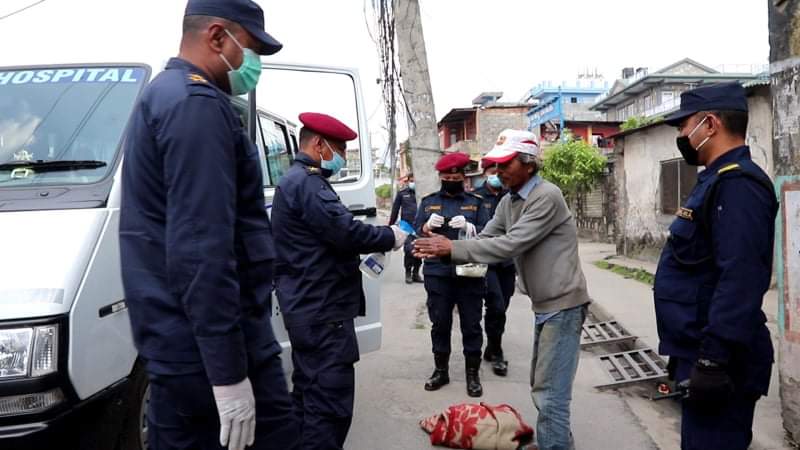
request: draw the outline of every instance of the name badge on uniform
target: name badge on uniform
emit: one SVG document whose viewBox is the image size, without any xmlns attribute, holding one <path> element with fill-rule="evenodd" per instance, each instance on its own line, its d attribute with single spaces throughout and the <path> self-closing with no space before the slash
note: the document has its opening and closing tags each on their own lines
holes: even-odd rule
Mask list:
<svg viewBox="0 0 800 450">
<path fill-rule="evenodd" d="M 442 210 L 442 206 L 440 205 L 429 205 L 425 207 L 425 211 L 427 212 L 432 211 L 440 211 Z"/>
<path fill-rule="evenodd" d="M 465 205 L 460 208 L 463 211 L 477 211 L 478 207 L 475 205 Z"/>
<path fill-rule="evenodd" d="M 691 221 L 693 221 L 693 210 L 688 208 L 680 207 L 676 214 L 678 217 Z"/>
</svg>

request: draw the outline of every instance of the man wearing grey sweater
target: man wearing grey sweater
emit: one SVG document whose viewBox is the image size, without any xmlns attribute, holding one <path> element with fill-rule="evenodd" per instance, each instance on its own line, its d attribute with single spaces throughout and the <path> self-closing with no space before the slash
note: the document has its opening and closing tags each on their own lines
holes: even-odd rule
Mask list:
<svg viewBox="0 0 800 450">
<path fill-rule="evenodd" d="M 496 145 L 483 159 L 497 164 L 499 177 L 511 192 L 501 200 L 493 218 L 485 227 L 477 240 L 451 241 L 439 235 L 415 241 L 416 255 L 425 258 L 450 256 L 452 263 L 474 262 L 492 264 L 513 258 L 517 269 L 519 289 L 530 298 L 535 317 L 533 350 L 530 381 L 532 399 L 539 413 L 537 421 L 537 442 L 540 450 L 569 450 L 574 448 L 570 424 L 570 404 L 573 384 L 579 359 L 581 330 L 590 300 L 579 261 L 576 225 L 560 190 L 537 174 L 540 167 L 540 151 L 535 135 L 527 131 L 505 130 L 499 135 Z"/>
</svg>

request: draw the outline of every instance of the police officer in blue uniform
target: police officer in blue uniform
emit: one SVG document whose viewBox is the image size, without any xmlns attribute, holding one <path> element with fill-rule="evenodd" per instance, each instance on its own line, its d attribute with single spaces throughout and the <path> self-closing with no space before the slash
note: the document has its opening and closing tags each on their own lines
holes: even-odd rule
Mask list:
<svg viewBox="0 0 800 450">
<path fill-rule="evenodd" d="M 424 386 L 427 391 L 437 390 L 449 383 L 449 364 L 453 308 L 458 306 L 466 368 L 467 394 L 478 398 L 483 392 L 479 376 L 482 347 L 482 332 L 480 323 L 482 315 L 482 298 L 485 287 L 485 278 L 476 278 L 456 276 L 455 266 L 446 261 L 437 258 L 425 260 L 423 270 L 429 317 L 432 323 L 431 335 L 435 370 Z M 470 161 L 467 155 L 457 152 L 441 156 L 435 167 L 441 179 L 441 190 L 425 196 L 421 201 L 415 222 L 415 228 L 418 235 L 440 234 L 454 240 L 459 238 L 460 233 L 469 231 L 480 232 L 489 218 L 480 196 L 464 191 L 464 171 Z"/>
<path fill-rule="evenodd" d="M 745 144 L 748 116 L 747 101 L 743 87 L 735 82 L 700 87 L 682 94 L 680 110 L 667 118 L 667 122 L 679 128 L 678 148 L 688 164 L 706 166 L 698 176 L 698 182 L 670 227 L 670 236 L 661 256 L 655 280 L 654 294 L 661 353 L 670 356 L 670 368 L 675 380 L 685 386 L 688 382 L 688 397 L 683 400 L 682 450 L 745 450 L 751 442 L 754 410 L 757 400 L 767 393 L 773 361 L 773 349 L 762 306 L 763 297 L 770 284 L 774 238 L 774 223 L 778 206 L 770 178 L 752 161 L 749 148 Z"/>
<path fill-rule="evenodd" d="M 507 376 L 508 363 L 505 359 L 502 347 L 502 337 L 504 333 L 506 321 L 506 313 L 515 288 L 516 273 L 513 260 L 507 260 L 502 263 L 490 265 L 487 272 L 486 281 L 484 326 L 487 342 L 483 356 L 484 360 L 492 363 L 492 371 L 499 376 Z M 482 163 L 485 180 L 484 184 L 473 192 L 483 198 L 483 207 L 486 211 L 489 220 L 493 217 L 499 201 L 507 192 L 503 187 L 498 175 L 496 165 L 484 160 Z"/>
<path fill-rule="evenodd" d="M 304 126 L 300 132 L 300 153 L 277 187 L 272 210 L 273 230 L 276 241 L 276 291 L 285 325 L 291 342 L 294 371 L 292 375 L 295 412 L 301 425 L 301 449 L 342 449 L 352 420 L 354 396 L 354 363 L 360 359 L 353 319 L 366 313 L 359 254 L 390 251 L 401 247 L 407 235 L 396 226 L 372 226 L 357 220 L 342 203 L 328 180 L 331 175 L 339 172 L 345 165 L 346 142 L 357 138 L 356 133 L 337 119 L 321 113 L 303 113 L 298 117 Z"/>
<path fill-rule="evenodd" d="M 389 221 L 390 225 L 395 224 L 399 218 L 404 221 L 413 226 L 417 211 L 417 206 L 413 174 L 410 173 L 405 177 L 406 187 L 397 192 L 393 204 Z M 416 282 L 421 283 L 422 279 L 419 273 L 422 264 L 422 260 L 413 256 L 413 236 L 409 236 L 404 246 L 404 255 L 405 283 L 410 284 Z"/>
<path fill-rule="evenodd" d="M 242 94 L 254 89 L 260 72 L 260 54 L 274 54 L 282 45 L 264 31 L 263 10 L 251 0 L 190 0 L 186 6 L 180 52 L 142 93 L 128 128 L 123 170 L 120 233 L 122 275 L 135 344 L 149 374 L 151 392 L 148 416 L 150 449 L 243 449 L 246 445 L 260 449 L 296 448 L 297 429 L 279 355 L 280 349 L 270 324 L 274 246 L 264 200 L 260 165 L 256 147 L 247 138 L 240 119 L 230 103 L 229 94 Z"/>
</svg>

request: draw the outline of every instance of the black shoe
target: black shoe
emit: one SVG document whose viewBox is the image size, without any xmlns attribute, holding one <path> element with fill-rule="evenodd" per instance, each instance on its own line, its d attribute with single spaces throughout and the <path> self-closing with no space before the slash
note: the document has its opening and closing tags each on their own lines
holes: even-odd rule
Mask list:
<svg viewBox="0 0 800 450">
<path fill-rule="evenodd" d="M 412 281 L 416 283 L 422 283 L 424 282 L 423 278 L 418 274 L 420 273 L 413 273 L 412 277 Z"/>
<path fill-rule="evenodd" d="M 407 284 L 411 284 L 413 281 L 412 275 L 411 271 L 406 271 L 405 279 L 405 283 Z"/>
<path fill-rule="evenodd" d="M 488 362 L 492 362 L 496 360 L 498 356 L 502 357 L 502 351 L 500 350 L 499 339 L 495 337 L 491 337 L 487 336 L 487 343 L 483 355 L 483 359 Z"/>
<path fill-rule="evenodd" d="M 495 375 L 503 377 L 507 376 L 508 370 L 508 362 L 501 358 L 497 358 L 492 363 L 492 369 Z"/>
<path fill-rule="evenodd" d="M 449 383 L 449 354 L 439 353 L 434 354 L 435 369 L 433 373 L 426 383 L 424 387 L 426 391 L 434 391 L 439 389 Z"/>
<path fill-rule="evenodd" d="M 475 357 L 467 357 L 466 364 L 466 386 L 467 394 L 471 397 L 482 397 L 483 391 L 479 376 L 479 370 L 481 361 L 479 356 Z"/>
<path fill-rule="evenodd" d="M 435 391 L 448 384 L 449 384 L 449 374 L 447 370 L 442 370 L 436 369 L 431 376 L 425 383 L 424 388 L 427 391 Z"/>
<path fill-rule="evenodd" d="M 495 353 L 491 346 L 487 345 L 484 351 L 483 356 L 483 360 L 489 362 L 491 362 L 495 360 Z"/>
</svg>

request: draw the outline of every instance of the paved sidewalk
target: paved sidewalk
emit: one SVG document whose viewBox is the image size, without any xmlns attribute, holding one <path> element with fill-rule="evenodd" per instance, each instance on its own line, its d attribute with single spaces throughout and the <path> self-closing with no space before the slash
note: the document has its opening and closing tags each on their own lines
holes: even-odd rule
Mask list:
<svg viewBox="0 0 800 450">
<path fill-rule="evenodd" d="M 632 268 L 641 268 L 655 274 L 656 264 L 615 256 L 615 246 L 607 244 L 582 242 L 580 252 L 590 294 L 595 299 L 595 307 L 618 320 L 633 334 L 638 336 L 644 345 L 657 350 L 658 339 L 651 286 L 638 281 L 632 280 L 595 266 L 594 262 L 602 260 Z M 679 410 L 674 402 L 651 402 L 623 392 L 630 408 L 634 411 L 660 448 L 679 448 Z M 777 370 L 774 365 L 769 396 L 758 401 L 754 426 L 754 440 L 751 448 L 764 450 L 791 449 L 784 441 L 784 431 L 782 425 Z M 768 325 L 773 336 L 773 341 L 776 346 L 777 329 L 774 322 L 777 309 L 777 293 L 773 290 L 766 295 L 764 309 L 770 321 Z"/>
</svg>

